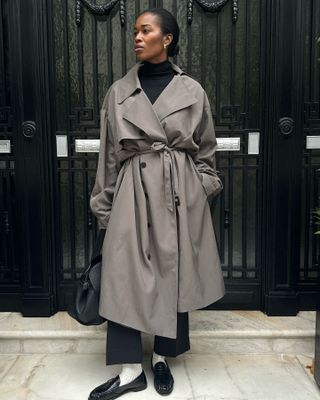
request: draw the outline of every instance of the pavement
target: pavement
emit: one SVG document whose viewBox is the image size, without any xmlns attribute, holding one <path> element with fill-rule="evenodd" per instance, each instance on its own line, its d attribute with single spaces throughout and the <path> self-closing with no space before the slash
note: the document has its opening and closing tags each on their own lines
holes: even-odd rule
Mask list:
<svg viewBox="0 0 320 400">
<path fill-rule="evenodd" d="M 191 350 L 176 358 L 166 357 L 175 381 L 173 392 L 168 396 L 162 396 L 156 392 L 153 386 L 153 377 L 150 365 L 152 338 L 143 334 L 143 342 L 145 350 L 143 367 L 148 381 L 147 389 L 134 393 L 127 393 L 119 398 L 126 400 L 153 400 L 165 397 L 175 400 L 320 400 L 320 390 L 316 384 L 310 369 L 314 355 L 314 336 L 315 312 L 301 312 L 295 317 L 268 317 L 262 313 L 253 311 L 196 311 L 191 313 L 190 324 Z M 63 313 L 47 318 L 23 318 L 18 313 L 0 313 L 0 400 L 86 400 L 92 389 L 120 372 L 120 365 L 105 365 L 105 327 L 97 327 L 90 329 L 77 326 Z"/>
</svg>

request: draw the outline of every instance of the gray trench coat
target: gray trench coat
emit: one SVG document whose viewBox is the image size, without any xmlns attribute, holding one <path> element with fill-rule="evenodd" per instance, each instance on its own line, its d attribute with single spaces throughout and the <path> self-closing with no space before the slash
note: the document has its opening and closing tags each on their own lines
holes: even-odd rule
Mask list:
<svg viewBox="0 0 320 400">
<path fill-rule="evenodd" d="M 172 62 L 176 74 L 152 105 L 141 87 L 137 72 L 143 61 L 138 61 L 122 78 L 114 82 L 107 91 L 101 110 L 100 146 L 96 178 L 90 201 L 91 210 L 97 218 L 99 227 L 107 229 L 102 251 L 102 268 L 99 313 L 105 318 L 150 334 L 176 338 L 177 312 L 185 312 L 199 309 L 211 304 L 225 295 L 225 288 L 207 196 L 217 196 L 223 187 L 215 169 L 216 140 L 210 105 L 202 85 Z"/>
</svg>

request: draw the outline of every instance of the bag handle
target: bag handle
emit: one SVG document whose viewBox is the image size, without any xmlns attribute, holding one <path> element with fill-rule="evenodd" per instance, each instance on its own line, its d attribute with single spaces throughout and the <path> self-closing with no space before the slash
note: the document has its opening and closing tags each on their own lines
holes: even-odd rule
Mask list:
<svg viewBox="0 0 320 400">
<path fill-rule="evenodd" d="M 99 229 L 99 232 L 94 244 L 91 260 L 91 265 L 95 260 L 96 258 L 100 256 L 104 239 L 105 238 L 106 230 L 107 229 Z"/>
</svg>

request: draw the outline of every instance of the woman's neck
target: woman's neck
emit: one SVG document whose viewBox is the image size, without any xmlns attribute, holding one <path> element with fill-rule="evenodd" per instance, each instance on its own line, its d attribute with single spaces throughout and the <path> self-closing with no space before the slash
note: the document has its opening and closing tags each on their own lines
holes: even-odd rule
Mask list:
<svg viewBox="0 0 320 400">
<path fill-rule="evenodd" d="M 172 64 L 168 59 L 159 63 L 152 63 L 150 62 L 145 60 L 139 70 L 139 75 L 150 76 L 166 75 L 172 71 Z"/>
</svg>

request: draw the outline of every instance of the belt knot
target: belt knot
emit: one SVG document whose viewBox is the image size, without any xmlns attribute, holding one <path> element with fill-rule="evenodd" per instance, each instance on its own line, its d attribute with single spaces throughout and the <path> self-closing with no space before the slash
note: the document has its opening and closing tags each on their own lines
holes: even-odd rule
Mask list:
<svg viewBox="0 0 320 400">
<path fill-rule="evenodd" d="M 167 150 L 170 151 L 172 150 L 172 148 L 168 146 L 165 142 L 160 141 L 156 141 L 152 143 L 151 148 L 152 150 L 157 151 Z"/>
</svg>

